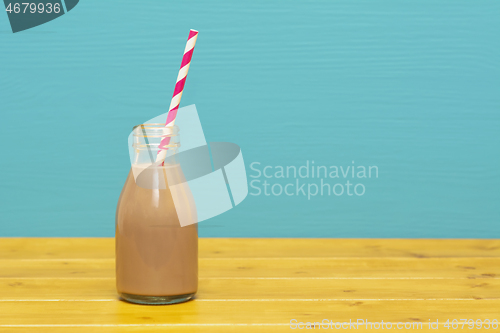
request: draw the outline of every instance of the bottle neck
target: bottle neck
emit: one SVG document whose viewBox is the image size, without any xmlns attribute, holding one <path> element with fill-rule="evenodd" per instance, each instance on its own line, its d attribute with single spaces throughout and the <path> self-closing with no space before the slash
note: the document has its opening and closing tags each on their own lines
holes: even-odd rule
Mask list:
<svg viewBox="0 0 500 333">
<path fill-rule="evenodd" d="M 178 152 L 180 146 L 179 129 L 177 126 L 166 126 L 163 124 L 158 124 L 144 124 L 138 125 L 133 128 L 133 143 L 134 157 L 132 160 L 134 165 L 147 165 L 160 164 L 164 161 L 169 164 L 175 164 L 176 160 L 175 156 Z"/>
</svg>

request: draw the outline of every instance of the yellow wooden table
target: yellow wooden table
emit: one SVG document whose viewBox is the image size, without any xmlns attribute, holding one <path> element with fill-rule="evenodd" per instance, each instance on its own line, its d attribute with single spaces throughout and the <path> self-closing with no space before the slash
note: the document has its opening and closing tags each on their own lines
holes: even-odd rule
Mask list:
<svg viewBox="0 0 500 333">
<path fill-rule="evenodd" d="M 114 277 L 114 240 L 99 238 L 0 238 L 0 332 L 276 332 L 289 331 L 301 322 L 305 330 L 309 321 L 311 329 L 344 329 L 370 330 L 370 325 L 349 326 L 343 322 L 369 321 L 373 330 L 380 324 L 387 330 L 390 323 L 393 329 L 414 326 L 409 330 L 429 331 L 429 320 L 434 323 L 438 320 L 438 331 L 478 331 L 459 324 L 451 327 L 452 319 L 500 320 L 500 240 L 395 240 L 363 239 L 200 239 L 200 284 L 196 300 L 181 304 L 162 306 L 133 305 L 117 300 Z M 491 325 L 488 331 L 500 332 Z M 450 318 L 450 328 L 444 327 Z"/>
</svg>

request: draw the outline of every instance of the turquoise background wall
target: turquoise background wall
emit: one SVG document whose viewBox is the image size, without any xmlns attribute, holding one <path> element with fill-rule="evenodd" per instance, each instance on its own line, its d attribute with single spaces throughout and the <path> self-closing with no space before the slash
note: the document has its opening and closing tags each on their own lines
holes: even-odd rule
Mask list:
<svg viewBox="0 0 500 333">
<path fill-rule="evenodd" d="M 109 1 L 83 0 L 70 13 L 39 27 L 13 34 L 5 14 L 0 14 L 0 92 L 2 152 L 0 156 L 0 236 L 113 236 L 115 206 L 129 167 L 127 137 L 133 125 L 167 111 L 189 28 L 200 32 L 181 105 L 197 104 L 208 140 L 235 142 L 241 145 L 249 176 L 257 174 L 249 168 L 250 163 L 299 167 L 307 162 L 328 166 L 377 165 L 379 178 L 363 179 L 366 192 L 361 196 L 298 196 L 250 195 L 238 208 L 200 224 L 200 236 L 241 237 L 395 237 L 498 238 L 500 234 L 499 150 L 500 140 L 500 2 L 496 1 L 238 1 Z M 294 180 L 273 178 L 268 181 L 284 185 Z"/>
</svg>

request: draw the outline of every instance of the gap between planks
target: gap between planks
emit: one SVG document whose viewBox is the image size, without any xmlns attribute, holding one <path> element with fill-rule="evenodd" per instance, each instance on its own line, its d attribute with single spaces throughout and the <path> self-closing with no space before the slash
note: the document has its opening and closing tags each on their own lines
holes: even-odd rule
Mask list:
<svg viewBox="0 0 500 333">
<path fill-rule="evenodd" d="M 320 302 L 343 301 L 483 301 L 500 300 L 500 298 L 479 298 L 481 299 L 473 298 L 397 298 L 389 299 L 381 298 L 383 299 L 369 298 L 328 298 L 324 299 L 195 299 L 191 302 Z M 81 299 L 83 300 L 75 299 L 0 299 L 0 302 L 119 302 L 122 300 L 116 299 Z"/>
<path fill-rule="evenodd" d="M 199 260 L 306 260 L 304 261 L 311 260 L 399 260 L 403 261 L 408 260 L 414 261 L 415 260 L 420 260 L 424 261 L 429 260 L 458 259 L 478 260 L 482 259 L 495 260 L 500 260 L 500 257 L 477 256 L 475 257 L 439 257 L 434 257 L 226 257 L 222 258 L 206 257 L 199 257 Z M 115 261 L 115 258 L 35 258 L 31 259 L 25 258 L 20 259 L 14 258 L 0 258 L 0 261 L 28 261 L 26 262 L 35 261 L 72 261 L 76 262 L 87 261 Z"/>
<path fill-rule="evenodd" d="M 241 280 L 239 279 L 248 280 L 319 280 L 493 280 L 500 279 L 500 277 L 476 277 L 472 278 L 468 277 L 199 277 L 198 280 Z M 40 279 L 50 280 L 67 279 L 71 280 L 74 279 L 78 280 L 79 279 L 86 280 L 84 279 L 95 280 L 106 280 L 115 279 L 115 277 L 27 277 L 5 276 L 4 277 L 0 277 L 0 279 L 21 279 L 25 280 Z"/>
</svg>

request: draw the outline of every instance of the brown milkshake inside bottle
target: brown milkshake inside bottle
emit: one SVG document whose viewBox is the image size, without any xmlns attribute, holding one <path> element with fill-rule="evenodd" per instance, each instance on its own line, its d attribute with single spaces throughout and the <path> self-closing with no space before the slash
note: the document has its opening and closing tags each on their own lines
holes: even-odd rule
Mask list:
<svg viewBox="0 0 500 333">
<path fill-rule="evenodd" d="M 167 183 L 181 183 L 185 181 L 179 165 L 168 165 L 163 166 L 151 166 L 141 171 L 135 180 L 133 170 L 130 171 L 120 196 L 116 213 L 116 285 L 121 298 L 132 302 L 146 304 L 165 304 L 176 303 L 188 300 L 196 293 L 198 282 L 198 232 L 196 223 L 181 228 L 176 209 L 187 210 L 190 215 L 196 215 L 193 198 L 187 186 L 173 196 Z"/>
</svg>

